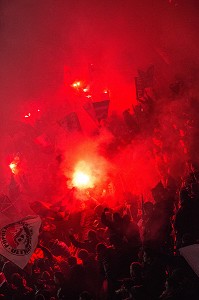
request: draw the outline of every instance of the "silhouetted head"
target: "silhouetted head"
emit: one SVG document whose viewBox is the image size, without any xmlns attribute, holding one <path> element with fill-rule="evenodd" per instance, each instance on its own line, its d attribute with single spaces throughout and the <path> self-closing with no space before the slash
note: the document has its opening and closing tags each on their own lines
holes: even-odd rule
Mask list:
<svg viewBox="0 0 199 300">
<path fill-rule="evenodd" d="M 69 265 L 69 266 L 73 266 L 77 264 L 77 260 L 75 256 L 70 256 L 67 260 L 67 261 Z"/>
<path fill-rule="evenodd" d="M 189 192 L 186 188 L 182 188 L 180 191 L 180 196 L 179 194 L 180 198 L 180 204 L 183 205 L 190 201 L 190 197 Z"/>
<path fill-rule="evenodd" d="M 51 277 L 49 272 L 48 271 L 44 271 L 41 276 L 41 278 L 45 280 L 49 280 L 50 278 Z"/>
<path fill-rule="evenodd" d="M 45 300 L 45 297 L 41 294 L 39 294 L 35 296 L 35 300 Z"/>
<path fill-rule="evenodd" d="M 114 214 L 113 212 L 113 221 L 116 223 L 120 223 L 122 219 L 119 213 L 115 212 Z"/>
<path fill-rule="evenodd" d="M 103 243 L 98 243 L 96 247 L 96 251 L 98 255 L 101 255 L 105 254 L 106 250 L 107 250 L 107 246 Z"/>
<path fill-rule="evenodd" d="M 24 281 L 22 276 L 20 274 L 16 273 L 14 273 L 13 275 L 12 273 L 11 281 L 14 286 L 18 288 L 18 287 L 22 287 L 24 285 Z"/>
<path fill-rule="evenodd" d="M 82 249 L 78 252 L 78 256 L 82 261 L 86 260 L 89 256 L 89 254 L 87 250 L 83 249 Z"/>
<path fill-rule="evenodd" d="M 146 247 L 143 249 L 143 262 L 146 263 L 150 263 L 155 257 L 155 251 L 153 249 Z"/>
<path fill-rule="evenodd" d="M 159 202 L 163 200 L 165 195 L 165 189 L 161 181 L 151 190 L 152 194 L 153 197 L 155 202 Z"/>
<path fill-rule="evenodd" d="M 127 214 L 125 214 L 122 219 L 123 220 L 123 224 L 126 225 L 130 224 L 131 220 L 130 216 Z"/>
<path fill-rule="evenodd" d="M 138 262 L 133 262 L 132 264 L 131 262 L 130 269 L 130 274 L 132 278 L 139 277 L 143 276 L 142 275 L 142 270 L 143 272 L 142 265 Z"/>
<path fill-rule="evenodd" d="M 60 286 L 64 284 L 65 280 L 64 274 L 62 272 L 58 271 L 59 272 L 55 272 L 54 275 L 54 281 L 56 285 Z"/>
<path fill-rule="evenodd" d="M 93 299 L 91 295 L 86 291 L 85 291 L 81 293 L 79 297 L 79 300 L 92 300 Z"/>
<path fill-rule="evenodd" d="M 87 235 L 89 240 L 91 241 L 96 240 L 96 231 L 92 230 L 90 230 L 88 231 L 88 235 Z"/>
<path fill-rule="evenodd" d="M 177 291 L 179 288 L 179 284 L 173 277 L 169 277 L 166 281 L 165 285 L 166 291 L 171 291 L 169 292 L 173 291 Z"/>
<path fill-rule="evenodd" d="M 189 245 L 193 245 L 195 242 L 196 244 L 196 242 L 192 235 L 188 233 L 185 233 L 182 237 L 182 247 L 189 246 Z"/>
</svg>

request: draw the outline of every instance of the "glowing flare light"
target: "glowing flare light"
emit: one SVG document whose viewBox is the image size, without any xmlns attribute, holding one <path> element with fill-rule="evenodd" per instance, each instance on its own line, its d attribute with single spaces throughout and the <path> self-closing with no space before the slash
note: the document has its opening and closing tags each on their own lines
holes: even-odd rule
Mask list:
<svg viewBox="0 0 199 300">
<path fill-rule="evenodd" d="M 83 161 L 79 161 L 76 165 L 72 176 L 71 181 L 72 186 L 77 188 L 80 189 L 84 189 L 93 188 L 95 184 L 96 180 L 96 178 L 94 174 L 93 173 L 93 169 L 94 167 L 88 162 L 86 162 L 82 160 Z"/>
<path fill-rule="evenodd" d="M 17 164 L 13 162 L 12 163 L 11 162 L 9 166 L 13 174 L 17 173 L 16 172 Z"/>
<path fill-rule="evenodd" d="M 74 186 L 78 187 L 79 188 L 86 188 L 90 186 L 90 177 L 86 174 L 81 171 L 76 171 L 73 176 L 73 182 Z"/>
<path fill-rule="evenodd" d="M 23 117 L 28 118 L 31 116 L 31 113 L 29 113 Z"/>
<path fill-rule="evenodd" d="M 16 156 L 15 156 L 13 160 L 9 165 L 10 168 L 13 174 L 15 174 L 15 175 L 19 173 L 19 167 L 18 166 L 20 162 L 20 159 L 18 155 Z"/>
<path fill-rule="evenodd" d="M 79 89 L 81 85 L 81 82 L 79 81 L 77 81 L 73 83 L 72 86 L 74 88 Z"/>
<path fill-rule="evenodd" d="M 14 175 L 18 174 L 19 170 L 18 172 L 18 163 L 14 161 L 12 162 L 11 162 L 9 166 L 13 174 L 16 174 Z"/>
</svg>

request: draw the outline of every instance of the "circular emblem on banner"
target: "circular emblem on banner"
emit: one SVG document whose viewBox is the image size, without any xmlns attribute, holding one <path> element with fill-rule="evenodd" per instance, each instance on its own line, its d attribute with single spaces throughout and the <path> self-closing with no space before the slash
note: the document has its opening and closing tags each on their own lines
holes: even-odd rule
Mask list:
<svg viewBox="0 0 199 300">
<path fill-rule="evenodd" d="M 6 250 L 13 255 L 22 256 L 29 254 L 31 250 L 31 244 L 32 230 L 31 226 L 24 221 L 22 222 L 17 222 L 6 226 L 1 229 L 0 234 L 1 243 L 4 249 Z"/>
</svg>

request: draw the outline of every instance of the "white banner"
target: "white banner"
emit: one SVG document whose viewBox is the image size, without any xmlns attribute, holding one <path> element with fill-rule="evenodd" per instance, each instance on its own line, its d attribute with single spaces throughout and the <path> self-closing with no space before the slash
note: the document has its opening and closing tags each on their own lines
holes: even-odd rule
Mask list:
<svg viewBox="0 0 199 300">
<path fill-rule="evenodd" d="M 192 269 L 197 275 L 199 278 L 199 244 L 195 244 L 193 245 L 187 246 L 179 249 L 181 256 L 183 256 Z"/>
<path fill-rule="evenodd" d="M 37 245 L 38 241 L 39 231 L 41 224 L 41 220 L 39 216 L 29 216 L 18 221 L 11 223 L 9 222 L 5 225 L 5 218 L 3 224 L 0 220 L 0 254 L 7 258 L 18 266 L 23 269 L 25 267 L 34 251 Z"/>
</svg>

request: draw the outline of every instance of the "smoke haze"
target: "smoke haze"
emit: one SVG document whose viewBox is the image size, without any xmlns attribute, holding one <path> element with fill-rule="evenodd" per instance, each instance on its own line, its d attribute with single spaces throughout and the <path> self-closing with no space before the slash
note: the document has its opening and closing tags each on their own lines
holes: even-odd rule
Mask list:
<svg viewBox="0 0 199 300">
<path fill-rule="evenodd" d="M 171 147 L 165 151 L 170 157 L 160 159 L 160 155 L 154 152 L 154 134 L 140 135 L 130 144 L 108 158 L 101 157 L 104 178 L 110 178 L 110 170 L 120 178 L 119 183 L 125 189 L 132 189 L 132 185 L 127 182 L 134 180 L 134 193 L 147 193 L 161 178 L 158 165 L 166 162 L 172 170 L 173 175 L 177 176 L 181 173 L 180 164 L 186 162 L 187 156 L 179 147 L 176 136 L 179 128 L 183 130 L 184 122 L 183 116 L 186 110 L 196 119 L 197 109 L 191 111 L 191 104 L 187 102 L 187 98 L 198 97 L 198 88 L 199 74 L 198 70 L 199 28 L 198 16 L 199 10 L 199 1 L 175 0 L 171 1 L 163 0 L 159 1 L 149 0 L 130 1 L 62 0 L 27 0 L 1 0 L 0 52 L 1 142 L 2 149 L 0 158 L 2 163 L 1 185 L 2 191 L 9 180 L 8 160 L 19 152 L 21 156 L 21 167 L 31 186 L 30 190 L 38 197 L 42 198 L 48 193 L 49 185 L 62 175 L 70 176 L 75 165 L 86 154 L 95 164 L 97 154 L 102 144 L 112 143 L 113 137 L 110 132 L 103 132 L 97 136 L 94 134 L 99 125 L 87 115 L 82 106 L 83 99 L 71 89 L 71 84 L 77 80 L 83 81 L 92 88 L 94 100 L 102 100 L 103 89 L 109 89 L 111 99 L 109 113 L 121 114 L 126 109 L 136 105 L 134 79 L 139 68 L 146 69 L 150 64 L 155 64 L 155 89 L 160 99 L 156 115 L 161 133 L 161 139 L 166 140 Z M 84 134 L 68 134 L 58 125 L 58 121 L 73 110 L 77 113 Z M 170 96 L 169 84 L 180 78 L 185 84 L 184 94 L 171 103 L 166 103 Z M 192 150 L 195 146 L 193 139 L 196 133 L 191 131 L 187 143 Z M 57 155 L 62 155 L 62 164 L 58 164 L 56 159 Z M 31 118 L 23 119 L 30 112 Z M 171 127 L 177 123 L 177 129 Z M 197 157 L 192 151 L 192 157 Z"/>
</svg>

